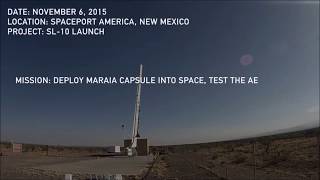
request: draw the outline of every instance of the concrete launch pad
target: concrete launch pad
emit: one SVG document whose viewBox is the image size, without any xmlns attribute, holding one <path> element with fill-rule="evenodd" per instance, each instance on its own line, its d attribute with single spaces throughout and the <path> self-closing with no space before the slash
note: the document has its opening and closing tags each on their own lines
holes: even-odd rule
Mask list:
<svg viewBox="0 0 320 180">
<path fill-rule="evenodd" d="M 108 175 L 112 175 L 116 174 L 127 175 L 138 175 L 142 173 L 148 166 L 152 162 L 153 158 L 152 156 L 137 156 L 135 157 L 107 157 L 95 159 L 88 160 L 84 160 L 76 162 L 61 163 L 48 165 L 43 165 L 34 167 L 32 168 L 47 171 L 52 171 L 56 172 L 60 174 L 68 174 L 66 173 L 75 174 L 85 174 Z"/>
</svg>

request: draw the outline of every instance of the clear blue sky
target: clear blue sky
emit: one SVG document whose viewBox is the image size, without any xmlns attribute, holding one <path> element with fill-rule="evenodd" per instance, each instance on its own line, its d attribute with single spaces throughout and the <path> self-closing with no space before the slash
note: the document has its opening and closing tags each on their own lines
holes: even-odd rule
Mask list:
<svg viewBox="0 0 320 180">
<path fill-rule="evenodd" d="M 21 2 L 2 2 L 1 48 L 1 140 L 46 144 L 87 145 L 103 145 L 121 144 L 124 134 L 128 135 L 131 131 L 136 89 L 134 85 L 91 86 L 87 85 L 77 86 L 23 86 L 15 84 L 15 76 L 104 76 L 137 75 L 139 64 L 143 64 L 145 76 L 210 76 L 217 75 L 230 76 L 235 75 L 260 76 L 260 83 L 256 86 L 236 86 L 228 85 L 220 87 L 214 86 L 166 86 L 154 85 L 142 87 L 141 136 L 150 138 L 150 144 L 173 144 L 206 142 L 245 137 L 281 129 L 318 122 L 319 116 L 319 4 L 315 2 L 304 3 L 300 1 L 289 3 L 266 2 L 226 3 L 205 1 L 199 2 L 141 2 L 137 3 L 123 2 L 104 2 L 77 3 L 76 7 L 107 7 L 113 16 L 146 17 L 169 17 L 176 16 L 189 17 L 191 21 L 189 27 L 161 28 L 133 28 L 113 27 L 108 29 L 105 36 L 93 38 L 38 38 L 34 37 L 16 38 L 6 36 L 6 7 L 75 7 L 74 3 L 47 1 L 40 3 Z M 249 53 L 253 58 L 253 63 L 247 66 L 241 65 L 240 58 Z M 122 132 L 121 124 L 125 124 L 127 132 Z"/>
</svg>

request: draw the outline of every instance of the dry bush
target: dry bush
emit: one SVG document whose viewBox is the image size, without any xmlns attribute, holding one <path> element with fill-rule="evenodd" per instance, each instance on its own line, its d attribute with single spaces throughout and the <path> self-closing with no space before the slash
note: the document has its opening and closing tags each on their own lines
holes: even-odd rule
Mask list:
<svg viewBox="0 0 320 180">
<path fill-rule="evenodd" d="M 281 162 L 286 161 L 290 158 L 289 157 L 288 153 L 283 153 L 277 152 L 279 153 L 275 153 L 268 155 L 270 156 L 264 156 L 262 160 L 262 165 L 260 166 L 265 167 L 274 166 Z"/>
<path fill-rule="evenodd" d="M 212 160 L 216 160 L 218 157 L 218 155 L 216 154 L 212 155 L 211 158 Z"/>
<path fill-rule="evenodd" d="M 246 162 L 247 158 L 245 155 L 241 154 L 236 154 L 232 157 L 232 161 L 230 161 L 234 164 L 240 164 Z"/>
</svg>

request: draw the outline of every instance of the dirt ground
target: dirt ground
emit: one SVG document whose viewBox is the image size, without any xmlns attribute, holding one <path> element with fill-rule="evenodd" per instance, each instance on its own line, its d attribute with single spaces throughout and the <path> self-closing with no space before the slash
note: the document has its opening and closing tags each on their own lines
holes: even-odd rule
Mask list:
<svg viewBox="0 0 320 180">
<path fill-rule="evenodd" d="M 31 154 L 13 154 L 1 156 L 1 179 L 12 180 L 32 179 L 36 180 L 41 179 L 45 180 L 58 179 L 63 179 L 64 175 L 53 171 L 51 172 L 47 172 L 43 170 L 37 169 L 32 168 L 34 167 L 44 165 L 56 164 L 70 162 L 77 162 L 83 160 L 90 159 L 87 157 L 69 157 L 41 156 L 37 154 Z"/>
<path fill-rule="evenodd" d="M 23 179 L 46 180 L 64 180 L 65 174 L 72 174 L 74 179 L 78 180 L 83 179 L 102 179 L 109 176 L 119 174 L 123 175 L 123 179 L 133 179 L 143 173 L 154 158 L 150 156 L 129 158 L 127 157 L 105 157 L 83 156 L 74 157 L 52 156 L 47 156 L 29 153 L 23 153 L 21 154 L 13 154 L 1 156 L 1 180 L 18 180 Z"/>
<path fill-rule="evenodd" d="M 163 146 L 156 146 L 150 147 L 151 153 L 155 155 L 156 159 L 150 158 L 135 159 L 138 161 L 130 161 L 133 159 L 112 159 L 95 155 L 101 153 L 101 148 L 54 147 L 50 147 L 48 152 L 46 146 L 31 145 L 25 146 L 24 153 L 12 153 L 7 145 L 1 145 L 1 179 L 8 180 L 32 179 L 37 180 L 53 180 L 64 179 L 64 174 L 69 173 L 73 174 L 74 179 L 98 179 L 91 174 L 99 175 L 99 179 L 103 179 L 104 172 L 109 173 L 115 173 L 128 174 L 122 179 L 169 180 L 227 180 L 319 180 L 319 128 L 309 130 L 256 138 L 252 138 L 230 141 L 210 143 Z"/>
<path fill-rule="evenodd" d="M 314 130 L 275 136 L 226 142 L 197 144 L 154 147 L 153 151 L 158 151 L 160 155 L 150 172 L 149 179 L 164 179 L 168 178 L 175 179 L 214 179 L 247 180 L 253 179 L 260 180 L 319 180 L 319 168 L 318 129 L 312 129 Z"/>
</svg>

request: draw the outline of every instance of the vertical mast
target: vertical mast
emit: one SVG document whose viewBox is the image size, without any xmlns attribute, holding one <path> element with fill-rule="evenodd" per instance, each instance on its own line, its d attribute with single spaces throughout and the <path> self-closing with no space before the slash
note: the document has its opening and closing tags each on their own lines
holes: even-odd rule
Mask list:
<svg viewBox="0 0 320 180">
<path fill-rule="evenodd" d="M 137 86 L 136 103 L 135 107 L 135 111 L 133 121 L 133 126 L 132 139 L 132 143 L 131 147 L 135 148 L 137 145 L 137 139 L 139 136 L 138 127 L 139 129 L 139 120 L 140 106 L 141 90 L 141 83 L 139 83 Z M 142 80 L 142 74 L 143 66 L 141 63 L 140 67 L 140 71 L 139 78 L 140 76 L 140 81 Z"/>
</svg>

